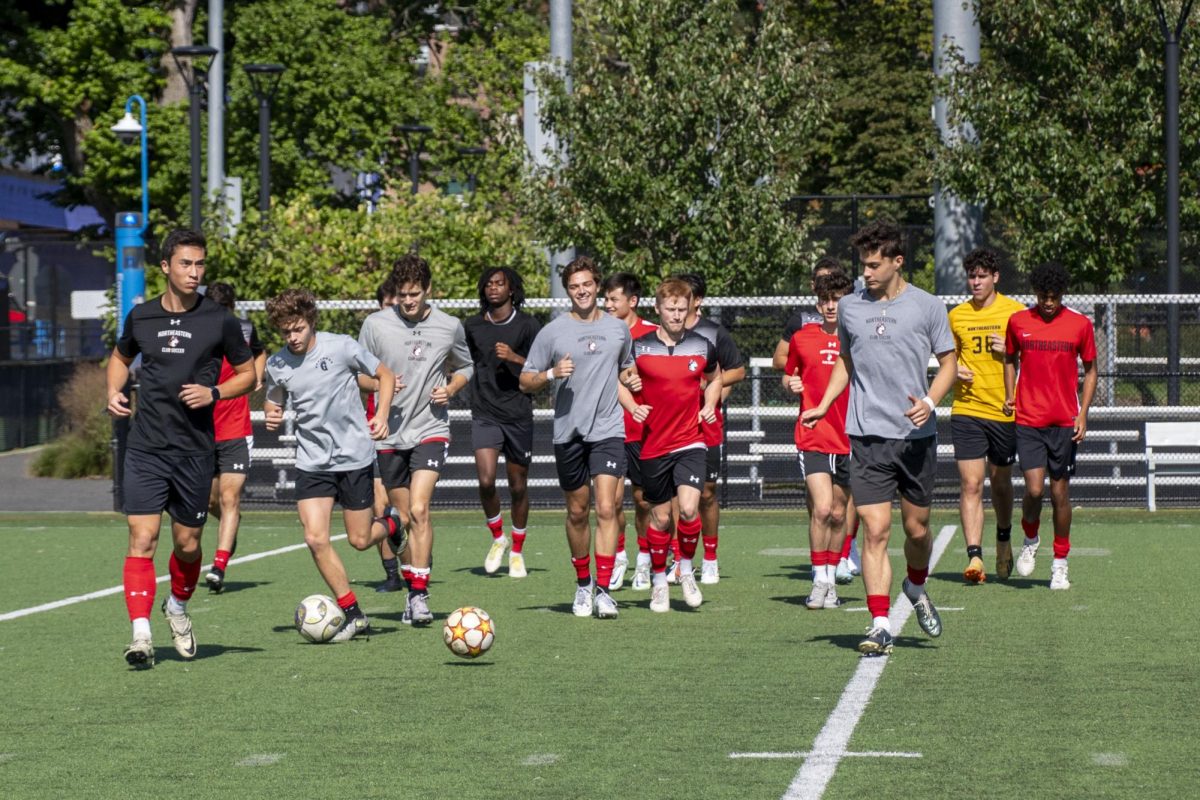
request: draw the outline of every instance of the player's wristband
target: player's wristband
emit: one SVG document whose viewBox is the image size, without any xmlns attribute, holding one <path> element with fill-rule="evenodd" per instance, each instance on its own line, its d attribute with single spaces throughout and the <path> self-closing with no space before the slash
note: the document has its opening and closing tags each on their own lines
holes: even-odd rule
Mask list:
<svg viewBox="0 0 1200 800">
<path fill-rule="evenodd" d="M 220 392 L 215 384 L 211 389 L 212 399 L 214 403 L 221 399 Z"/>
<path fill-rule="evenodd" d="M 922 400 L 929 408 L 931 413 L 935 411 L 936 405 L 928 395 L 927 395 L 922 398 Z"/>
<path fill-rule="evenodd" d="M 554 368 L 552 367 L 546 371 L 545 375 L 548 382 L 552 382 L 555 378 L 554 372 Z"/>
</svg>

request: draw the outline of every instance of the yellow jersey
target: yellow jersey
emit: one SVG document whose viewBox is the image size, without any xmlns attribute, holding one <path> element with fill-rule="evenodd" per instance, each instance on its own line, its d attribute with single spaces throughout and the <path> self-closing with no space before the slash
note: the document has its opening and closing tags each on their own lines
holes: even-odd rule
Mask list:
<svg viewBox="0 0 1200 800">
<path fill-rule="evenodd" d="M 1004 361 L 1003 352 L 994 351 L 989 340 L 992 333 L 1004 339 L 1009 319 L 1014 313 L 1024 310 L 1026 306 L 997 292 L 993 303 L 977 311 L 969 300 L 959 305 L 949 312 L 949 324 L 956 342 L 956 353 L 959 367 L 971 370 L 975 377 L 970 383 L 958 381 L 955 386 L 955 397 L 951 413 L 997 421 L 1012 421 L 1014 417 L 1005 415 L 1002 410 L 1004 395 L 1003 369 Z"/>
</svg>

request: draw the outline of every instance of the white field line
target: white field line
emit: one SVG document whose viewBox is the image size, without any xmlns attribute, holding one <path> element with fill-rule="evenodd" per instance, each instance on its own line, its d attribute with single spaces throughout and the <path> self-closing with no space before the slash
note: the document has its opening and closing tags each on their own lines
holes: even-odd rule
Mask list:
<svg viewBox="0 0 1200 800">
<path fill-rule="evenodd" d="M 729 757 L 733 759 L 804 759 L 821 756 L 810 751 L 792 751 L 788 752 L 736 752 L 730 753 Z M 861 752 L 846 752 L 841 754 L 841 758 L 922 758 L 922 753 L 899 751 L 863 751 Z"/>
<path fill-rule="evenodd" d="M 817 800 L 821 798 L 841 759 L 847 756 L 847 746 L 857 725 L 863 714 L 889 657 L 860 658 L 854 673 L 834 709 L 814 741 L 812 749 L 783 796 L 783 800 Z M 899 594 L 890 609 L 890 626 L 897 637 L 912 612 L 912 605 L 906 598 L 901 602 Z M 934 541 L 929 566 L 931 571 L 953 538 L 957 526 L 947 525 L 942 528 Z"/>
<path fill-rule="evenodd" d="M 123 592 L 123 586 L 116 586 L 43 604 L 0 614 L 0 622 L 16 619 L 38 613 L 52 610 L 79 603 Z M 283 554 L 307 548 L 307 544 L 301 543 L 230 559 L 230 565 L 246 563 L 269 557 Z M 170 581 L 169 573 L 156 577 L 156 583 L 164 583 Z M 331 537 L 331 542 L 347 538 L 345 533 Z M 201 566 L 202 571 L 210 568 L 212 564 L 205 564 Z"/>
</svg>

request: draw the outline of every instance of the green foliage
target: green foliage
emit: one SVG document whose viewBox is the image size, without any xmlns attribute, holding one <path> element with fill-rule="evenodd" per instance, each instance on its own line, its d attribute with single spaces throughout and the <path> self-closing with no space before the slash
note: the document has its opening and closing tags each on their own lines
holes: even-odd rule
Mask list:
<svg viewBox="0 0 1200 800">
<path fill-rule="evenodd" d="M 80 364 L 60 394 L 61 409 L 65 419 L 65 430 L 63 434 L 40 451 L 29 467 L 32 474 L 39 477 L 78 478 L 98 476 L 102 477 L 111 475 L 111 449 L 112 422 L 98 398 L 106 397 L 105 371 L 101 365 L 94 363 Z"/>
</svg>

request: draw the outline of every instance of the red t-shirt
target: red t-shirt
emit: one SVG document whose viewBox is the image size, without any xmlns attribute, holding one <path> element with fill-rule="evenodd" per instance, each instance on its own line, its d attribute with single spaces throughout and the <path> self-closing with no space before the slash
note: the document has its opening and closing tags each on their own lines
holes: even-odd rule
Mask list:
<svg viewBox="0 0 1200 800">
<path fill-rule="evenodd" d="M 838 333 L 827 334 L 820 323 L 804 324 L 790 339 L 785 371 L 790 377 L 799 368 L 804 389 L 800 401 L 800 410 L 816 407 L 823 397 L 840 351 Z M 849 396 L 848 387 L 836 399 L 825 416 L 811 430 L 797 419 L 794 436 L 798 450 L 841 455 L 849 454 L 850 447 L 846 429 L 846 418 Z"/>
<path fill-rule="evenodd" d="M 1008 323 L 1006 341 L 1006 354 L 1019 356 L 1019 369 L 1015 400 L 1015 420 L 1017 424 L 1034 427 L 1071 427 L 1079 412 L 1077 359 L 1092 363 L 1096 357 L 1093 325 L 1085 316 L 1064 306 L 1053 319 L 1046 321 L 1034 307 L 1013 314 Z"/>
<path fill-rule="evenodd" d="M 624 414 L 625 436 L 625 443 L 641 442 L 643 434 L 643 425 L 633 419 L 629 412 L 623 410 Z M 658 326 L 635 315 L 635 320 L 630 329 L 631 337 L 634 341 L 647 334 L 656 331 Z M 640 392 L 633 393 L 635 401 L 640 404 L 644 402 Z"/>
<path fill-rule="evenodd" d="M 220 400 L 213 407 L 213 416 L 215 441 L 219 442 L 252 436 L 252 428 L 250 418 L 249 395 L 243 395 L 230 400 Z M 264 350 L 253 324 L 245 320 L 239 320 L 244 336 L 253 356 L 257 357 Z M 235 372 L 227 360 L 223 358 L 217 383 L 223 383 L 234 376 Z"/>
<path fill-rule="evenodd" d="M 702 407 L 701 378 L 707 373 L 711 374 L 716 369 L 716 352 L 712 344 L 703 337 L 688 330 L 676 345 L 667 345 L 654 332 L 635 339 L 633 350 L 637 369 L 642 381 L 642 403 L 653 407 L 643 425 L 642 459 L 659 457 L 683 449 L 705 446 L 698 414 Z"/>
</svg>

